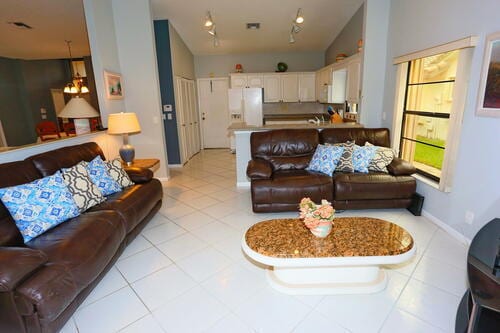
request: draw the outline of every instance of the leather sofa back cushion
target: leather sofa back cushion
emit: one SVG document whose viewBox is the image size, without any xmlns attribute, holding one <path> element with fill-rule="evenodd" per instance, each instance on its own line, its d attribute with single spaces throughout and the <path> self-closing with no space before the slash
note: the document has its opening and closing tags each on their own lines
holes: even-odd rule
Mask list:
<svg viewBox="0 0 500 333">
<path fill-rule="evenodd" d="M 284 170 L 305 169 L 308 165 L 312 157 L 319 142 L 319 133 L 314 129 L 286 129 L 284 130 L 277 130 L 262 132 L 253 132 L 250 137 L 251 145 L 251 152 L 252 158 L 261 158 L 270 162 L 273 166 L 273 170 Z"/>
<path fill-rule="evenodd" d="M 101 149 L 95 142 L 88 142 L 83 144 L 65 147 L 35 155 L 26 159 L 32 161 L 35 166 L 44 177 L 51 175 L 62 168 L 68 168 L 73 166 L 83 160 L 89 162 L 99 155 L 104 161 L 105 157 Z"/>
<path fill-rule="evenodd" d="M 357 145 L 362 146 L 368 141 L 372 144 L 377 146 L 390 147 L 390 139 L 389 130 L 386 128 L 372 128 L 368 129 L 362 128 L 331 128 L 322 130 L 319 135 L 321 144 L 328 143 L 332 144 L 341 143 L 354 140 Z"/>
<path fill-rule="evenodd" d="M 31 182 L 42 177 L 41 175 L 30 161 L 17 161 L 15 162 L 0 164 L 0 188 L 18 185 Z M 0 201 L 0 246 L 24 246 L 24 243 L 21 234 L 17 228 L 7 208 Z"/>
</svg>

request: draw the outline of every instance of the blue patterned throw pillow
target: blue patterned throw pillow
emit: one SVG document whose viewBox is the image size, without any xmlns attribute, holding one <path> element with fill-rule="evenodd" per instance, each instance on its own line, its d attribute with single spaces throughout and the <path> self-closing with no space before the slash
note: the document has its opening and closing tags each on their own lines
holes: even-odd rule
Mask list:
<svg viewBox="0 0 500 333">
<path fill-rule="evenodd" d="M 336 168 L 344 150 L 344 147 L 326 145 L 322 145 L 318 145 L 314 154 L 306 170 L 320 172 L 331 176 Z"/>
<path fill-rule="evenodd" d="M 368 166 L 369 168 L 370 163 L 375 156 L 378 147 L 372 146 L 366 146 L 362 147 L 357 145 L 355 145 L 353 152 L 352 159 L 354 171 L 364 173 L 368 173 L 369 171 Z"/>
<path fill-rule="evenodd" d="M 106 165 L 99 155 L 87 164 L 87 169 L 89 176 L 94 184 L 98 187 L 102 194 L 106 196 L 122 190 L 121 186 L 115 181 L 109 173 Z"/>
<path fill-rule="evenodd" d="M 63 222 L 79 215 L 79 210 L 72 196 L 64 182 L 63 177 L 59 171 L 52 175 L 29 183 L 0 189 L 0 199 L 9 211 L 22 235 L 25 243 Z"/>
</svg>

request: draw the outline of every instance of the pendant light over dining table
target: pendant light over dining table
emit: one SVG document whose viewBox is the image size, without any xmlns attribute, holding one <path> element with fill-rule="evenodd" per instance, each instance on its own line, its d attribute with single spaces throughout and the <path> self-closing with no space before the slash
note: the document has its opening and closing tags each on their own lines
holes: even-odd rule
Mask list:
<svg viewBox="0 0 500 333">
<path fill-rule="evenodd" d="M 70 67 L 71 81 L 66 84 L 63 91 L 65 93 L 72 94 L 76 94 L 89 93 L 89 91 L 88 87 L 84 84 L 82 76 L 80 75 L 78 71 L 77 70 L 75 76 L 73 73 L 73 60 L 71 50 L 71 41 L 69 40 L 64 40 L 67 44 L 69 54 L 70 62 Z"/>
</svg>

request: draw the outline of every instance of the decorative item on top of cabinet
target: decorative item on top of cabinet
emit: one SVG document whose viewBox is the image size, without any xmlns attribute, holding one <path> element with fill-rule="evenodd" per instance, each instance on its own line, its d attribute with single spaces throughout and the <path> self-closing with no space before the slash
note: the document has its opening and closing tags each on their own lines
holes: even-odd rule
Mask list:
<svg viewBox="0 0 500 333">
<path fill-rule="evenodd" d="M 243 73 L 243 66 L 240 64 L 236 64 L 235 67 L 236 73 Z"/>
</svg>

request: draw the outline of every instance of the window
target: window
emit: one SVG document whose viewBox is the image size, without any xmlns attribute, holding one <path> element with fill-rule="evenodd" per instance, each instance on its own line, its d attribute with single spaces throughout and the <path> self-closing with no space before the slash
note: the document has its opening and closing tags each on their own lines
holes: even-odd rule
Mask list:
<svg viewBox="0 0 500 333">
<path fill-rule="evenodd" d="M 448 134 L 450 113 L 452 109 L 453 93 L 457 68 L 458 51 L 453 51 L 414 60 L 409 62 L 408 67 L 404 107 L 403 112 L 400 151 L 400 157 L 413 163 L 416 167 L 418 173 L 438 182 L 440 181 L 441 173 Z"/>
<path fill-rule="evenodd" d="M 467 83 L 472 55 L 472 47 L 476 42 L 475 36 L 464 39 L 396 58 L 395 62 L 398 66 L 398 80 L 396 87 L 395 115 L 393 129 L 393 146 L 399 150 L 399 156 L 415 165 L 419 178 L 425 181 L 429 181 L 441 190 L 447 192 L 451 191 L 454 165 L 458 150 L 462 118 L 467 92 Z"/>
</svg>

